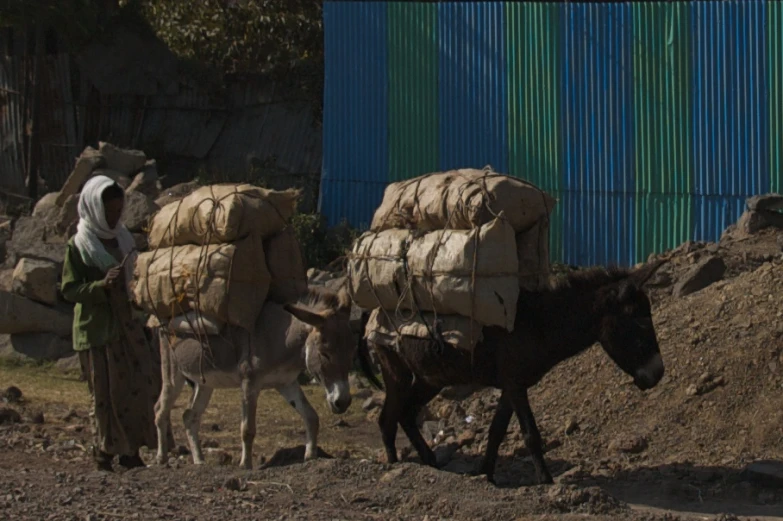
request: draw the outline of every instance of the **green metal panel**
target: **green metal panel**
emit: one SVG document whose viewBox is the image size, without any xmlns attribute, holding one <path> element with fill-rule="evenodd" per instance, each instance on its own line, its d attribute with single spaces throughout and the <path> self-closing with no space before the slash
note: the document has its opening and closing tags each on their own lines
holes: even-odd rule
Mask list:
<svg viewBox="0 0 783 521">
<path fill-rule="evenodd" d="M 783 40 L 783 1 L 768 2 L 767 9 L 768 28 L 767 26 L 769 71 L 768 76 L 769 80 L 769 123 L 770 135 L 769 139 L 770 151 L 770 188 L 772 192 L 780 193 L 783 188 Z"/>
<path fill-rule="evenodd" d="M 506 6 L 506 35 L 508 75 L 509 174 L 528 180 L 560 200 L 553 210 L 550 225 L 550 256 L 553 261 L 560 261 L 563 257 L 563 209 L 562 198 L 563 176 L 563 155 L 561 135 L 562 101 L 561 97 L 563 53 L 561 38 L 563 10 L 562 5 L 538 3 L 533 4 L 508 2 Z"/>
<path fill-rule="evenodd" d="M 390 2 L 387 6 L 389 106 L 389 181 L 396 181 L 413 177 L 438 170 L 438 60 L 437 27 L 437 3 Z M 360 81 L 361 71 L 357 71 L 357 81 Z"/>
<path fill-rule="evenodd" d="M 651 253 L 672 248 L 691 238 L 693 220 L 691 200 L 692 176 L 691 134 L 692 130 L 691 51 L 689 16 L 689 5 L 685 3 L 633 3 L 634 42 L 633 56 L 634 78 L 634 115 L 636 162 L 636 259 L 643 260 Z"/>
</svg>

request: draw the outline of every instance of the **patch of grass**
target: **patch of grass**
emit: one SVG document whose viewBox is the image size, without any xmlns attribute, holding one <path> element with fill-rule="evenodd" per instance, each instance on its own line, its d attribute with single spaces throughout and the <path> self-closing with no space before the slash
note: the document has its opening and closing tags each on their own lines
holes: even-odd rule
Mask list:
<svg viewBox="0 0 783 521">
<path fill-rule="evenodd" d="M 23 409 L 43 411 L 50 425 L 60 425 L 59 418 L 70 410 L 76 410 L 82 418 L 86 418 L 91 402 L 86 382 L 79 381 L 79 374 L 65 374 L 49 365 L 35 365 L 4 361 L 0 365 L 0 387 L 4 388 L 13 385 L 21 389 L 24 398 Z M 381 446 L 380 435 L 375 424 L 368 421 L 361 408 L 362 400 L 356 399 L 345 414 L 339 416 L 332 414 L 326 402 L 322 386 L 308 385 L 303 387 L 306 396 L 318 413 L 320 420 L 319 446 L 331 454 L 347 451 L 354 457 L 372 457 Z M 268 458 L 279 449 L 303 445 L 305 441 L 304 423 L 297 412 L 275 390 L 267 390 L 260 393 L 257 412 L 257 434 L 254 449 L 257 458 L 263 455 Z M 217 450 L 231 453 L 234 463 L 238 463 L 241 450 L 240 423 L 241 405 L 239 389 L 215 390 L 203 418 L 200 433 L 202 445 L 217 442 Z M 190 391 L 186 386 L 172 412 L 171 418 L 176 444 L 187 446 L 182 420 L 182 414 L 190 399 Z M 216 458 L 205 448 L 208 460 L 214 462 Z M 336 425 L 341 419 L 347 426 Z"/>
<path fill-rule="evenodd" d="M 12 385 L 17 387 L 22 391 L 25 406 L 42 409 L 65 410 L 72 408 L 88 408 L 90 401 L 86 383 L 79 381 L 79 374 L 65 373 L 55 369 L 51 363 L 33 363 L 4 358 L 0 362 L 0 385 L 3 389 Z"/>
</svg>

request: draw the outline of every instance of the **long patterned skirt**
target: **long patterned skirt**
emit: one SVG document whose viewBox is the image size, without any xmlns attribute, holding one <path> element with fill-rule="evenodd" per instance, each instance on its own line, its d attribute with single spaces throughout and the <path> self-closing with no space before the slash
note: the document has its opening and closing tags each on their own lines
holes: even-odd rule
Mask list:
<svg viewBox="0 0 783 521">
<path fill-rule="evenodd" d="M 154 406 L 161 390 L 161 375 L 155 354 L 146 337 L 141 323 L 133 317 L 125 292 L 117 290 L 111 292 L 111 303 L 116 318 L 121 325 L 121 333 L 116 341 L 104 346 L 97 346 L 79 353 L 83 372 L 93 399 L 91 414 L 95 439 L 95 456 L 132 456 L 137 454 L 139 448 L 146 446 L 151 449 L 157 446 L 157 434 L 154 422 Z"/>
</svg>

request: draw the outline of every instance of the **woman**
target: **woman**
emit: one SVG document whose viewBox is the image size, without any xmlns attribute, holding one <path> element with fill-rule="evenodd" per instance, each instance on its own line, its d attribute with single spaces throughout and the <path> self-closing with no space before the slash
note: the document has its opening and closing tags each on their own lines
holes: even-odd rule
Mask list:
<svg viewBox="0 0 783 521">
<path fill-rule="evenodd" d="M 73 333 L 74 348 L 78 353 L 93 401 L 91 415 L 93 419 L 95 439 L 93 454 L 99 470 L 111 471 L 113 456 L 119 456 L 119 464 L 126 468 L 145 466 L 138 452 L 141 446 L 155 447 L 157 438 L 154 422 L 154 404 L 159 390 L 160 376 L 155 374 L 151 351 L 141 323 L 135 316 L 130 304 L 128 289 L 136 253 L 133 236 L 121 222 L 125 203 L 124 190 L 107 176 L 95 176 L 85 184 L 80 196 L 78 207 L 79 220 L 76 234 L 68 243 L 62 277 L 62 292 L 65 299 L 75 303 Z"/>
</svg>

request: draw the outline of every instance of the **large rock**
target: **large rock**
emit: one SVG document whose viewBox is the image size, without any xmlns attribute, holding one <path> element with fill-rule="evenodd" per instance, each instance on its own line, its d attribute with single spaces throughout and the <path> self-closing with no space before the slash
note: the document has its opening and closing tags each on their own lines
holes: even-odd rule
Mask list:
<svg viewBox="0 0 783 521">
<path fill-rule="evenodd" d="M 51 220 L 59 214 L 59 206 L 55 203 L 59 197 L 59 192 L 50 192 L 43 196 L 36 204 L 32 213 L 33 217 L 40 218 L 44 220 Z"/>
<path fill-rule="evenodd" d="M 73 354 L 73 345 L 71 340 L 67 338 L 63 338 L 53 333 L 25 333 L 23 334 L 14 334 L 10 335 L 10 345 L 14 352 L 20 355 L 24 358 L 43 361 L 56 361 Z"/>
<path fill-rule="evenodd" d="M 147 225 L 150 217 L 161 208 L 150 197 L 140 192 L 127 192 L 126 197 L 124 223 L 131 232 L 141 232 Z"/>
<path fill-rule="evenodd" d="M 772 193 L 768 194 L 758 195 L 748 198 L 746 201 L 747 209 L 754 211 L 770 211 L 783 210 L 783 195 Z"/>
<path fill-rule="evenodd" d="M 190 181 L 192 182 L 178 184 L 162 191 L 160 197 L 154 201 L 161 208 L 170 203 L 181 199 L 188 195 L 197 189 L 200 185 L 195 181 Z"/>
<path fill-rule="evenodd" d="M 97 169 L 93 171 L 91 178 L 92 177 L 100 175 L 105 176 L 113 180 L 126 191 L 131 184 L 131 179 L 126 175 L 122 173 L 112 169 Z"/>
<path fill-rule="evenodd" d="M 131 176 L 139 171 L 144 167 L 147 160 L 145 153 L 143 151 L 127 149 L 122 149 L 110 143 L 103 142 L 99 142 L 99 152 L 105 159 L 107 168 L 118 172 L 126 176 Z"/>
<path fill-rule="evenodd" d="M 76 161 L 76 166 L 64 184 L 56 199 L 57 206 L 62 206 L 66 199 L 70 196 L 78 193 L 83 185 L 90 177 L 93 171 L 103 166 L 105 162 L 99 151 L 91 147 L 87 147 Z"/>
<path fill-rule="evenodd" d="M 160 194 L 161 188 L 155 160 L 149 160 L 146 163 L 142 171 L 136 175 L 131 184 L 126 191 L 130 192 L 139 192 L 156 199 Z"/>
<path fill-rule="evenodd" d="M 772 227 L 783 228 L 783 214 L 773 210 L 748 210 L 742 214 L 736 225 L 736 231 L 741 236 L 745 236 L 752 235 L 766 228 Z"/>
<path fill-rule="evenodd" d="M 36 217 L 29 216 L 19 218 L 16 222 L 13 230 L 11 240 L 7 243 L 8 257 L 6 264 L 13 268 L 21 258 L 32 258 L 48 260 L 57 264 L 60 270 L 65 256 L 66 242 L 61 238 L 53 237 L 48 233 L 46 221 Z"/>
<path fill-rule="evenodd" d="M 700 261 L 685 274 L 677 283 L 674 288 L 673 293 L 674 297 L 682 297 L 697 292 L 722 279 L 726 270 L 725 262 L 719 257 L 715 256 L 708 256 Z"/>
<path fill-rule="evenodd" d="M 71 352 L 64 354 L 62 358 L 59 359 L 55 365 L 56 368 L 61 371 L 66 373 L 73 372 L 81 372 L 81 365 L 78 353 Z"/>
<path fill-rule="evenodd" d="M 75 234 L 77 225 L 79 220 L 78 212 L 79 194 L 75 194 L 68 197 L 63 204 L 56 220 L 55 227 L 56 232 L 65 238 L 69 238 Z"/>
<path fill-rule="evenodd" d="M 12 293 L 0 291 L 0 333 L 11 334 L 50 332 L 65 338 L 71 335 L 73 316 Z"/>
<path fill-rule="evenodd" d="M 57 302 L 57 281 L 59 272 L 56 264 L 50 261 L 26 258 L 22 258 L 18 263 L 13 273 L 13 292 L 19 295 L 50 306 L 54 306 Z"/>
</svg>

